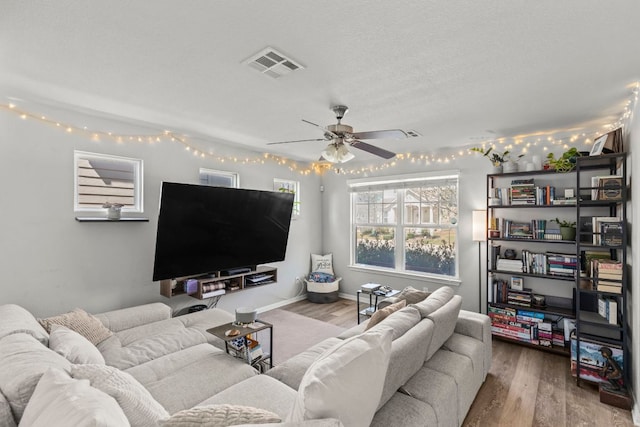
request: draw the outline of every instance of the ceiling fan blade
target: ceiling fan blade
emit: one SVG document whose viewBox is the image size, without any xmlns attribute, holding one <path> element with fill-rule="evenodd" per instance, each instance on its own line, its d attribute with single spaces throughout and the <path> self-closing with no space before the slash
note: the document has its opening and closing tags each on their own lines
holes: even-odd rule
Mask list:
<svg viewBox="0 0 640 427">
<path fill-rule="evenodd" d="M 373 131 L 361 132 L 353 133 L 352 136 L 356 139 L 402 139 L 407 138 L 407 134 L 403 131 L 399 129 L 393 129 L 389 130 L 385 130 Z"/>
<path fill-rule="evenodd" d="M 267 143 L 267 145 L 273 145 L 284 144 L 302 142 L 321 141 L 327 141 L 323 138 L 319 138 L 317 139 L 313 139 L 295 140 L 287 141 L 275 142 Z"/>
<path fill-rule="evenodd" d="M 390 159 L 396 156 L 396 154 L 387 150 L 383 149 L 361 141 L 355 140 L 349 144 L 354 147 L 386 159 Z"/>
<path fill-rule="evenodd" d="M 302 121 L 313 126 L 317 127 L 322 130 L 325 134 L 327 140 L 332 138 L 329 137 L 338 138 L 338 135 L 331 131 L 319 125 L 304 119 L 302 119 Z M 326 136 L 328 133 L 330 137 L 327 136 Z"/>
</svg>

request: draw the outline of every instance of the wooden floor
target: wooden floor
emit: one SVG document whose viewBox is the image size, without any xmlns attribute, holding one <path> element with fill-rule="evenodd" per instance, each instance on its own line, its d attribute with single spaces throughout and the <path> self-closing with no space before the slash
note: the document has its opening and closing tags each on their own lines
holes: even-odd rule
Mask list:
<svg viewBox="0 0 640 427">
<path fill-rule="evenodd" d="M 633 426 L 630 411 L 622 410 L 599 402 L 598 388 L 584 381 L 579 388 L 569 370 L 569 359 L 565 356 L 557 355 L 500 341 L 493 340 L 493 361 L 491 370 L 479 392 L 462 426 L 476 427 L 495 426 L 543 426 L 562 427 L 585 426 Z M 334 303 L 326 304 L 314 304 L 307 301 L 300 301 L 281 308 L 309 317 L 347 328 L 357 325 L 355 301 L 341 299 Z"/>
</svg>

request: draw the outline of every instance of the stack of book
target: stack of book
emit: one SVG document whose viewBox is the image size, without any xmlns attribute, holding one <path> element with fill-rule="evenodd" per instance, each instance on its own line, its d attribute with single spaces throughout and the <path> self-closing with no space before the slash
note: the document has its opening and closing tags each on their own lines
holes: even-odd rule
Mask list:
<svg viewBox="0 0 640 427">
<path fill-rule="evenodd" d="M 603 244 L 601 237 L 602 225 L 606 223 L 614 223 L 619 224 L 622 228 L 622 223 L 619 217 L 592 217 L 591 222 L 593 232 L 592 243 L 595 245 L 599 245 Z M 585 224 L 585 228 L 589 225 Z"/>
<path fill-rule="evenodd" d="M 578 259 L 576 255 L 572 254 L 567 254 L 547 252 L 548 274 L 552 275 L 570 277 L 575 277 L 577 273 Z"/>
<path fill-rule="evenodd" d="M 563 329 L 553 328 L 552 333 L 552 343 L 554 347 L 565 347 L 564 333 Z"/>
<path fill-rule="evenodd" d="M 498 258 L 496 266 L 497 270 L 513 272 L 523 272 L 523 265 L 522 260 L 518 259 L 514 259 Z"/>
<path fill-rule="evenodd" d="M 598 298 L 598 314 L 602 317 L 607 320 L 609 324 L 618 325 L 618 305 L 616 297 L 611 297 L 600 295 Z"/>
<path fill-rule="evenodd" d="M 511 205 L 536 205 L 536 190 L 533 179 L 520 179 L 518 180 L 512 180 L 510 189 L 511 197 Z"/>
<path fill-rule="evenodd" d="M 622 294 L 622 277 L 623 273 L 622 268 L 622 264 L 620 261 L 606 260 L 601 259 L 597 260 L 594 260 L 595 266 L 595 275 L 594 277 L 597 291 Z"/>
<path fill-rule="evenodd" d="M 518 319 L 516 310 L 512 308 L 502 308 L 489 306 L 488 314 L 491 319 L 491 329 L 493 334 L 499 336 L 523 342 L 534 343 L 536 332 L 536 322 L 521 320 Z"/>
<path fill-rule="evenodd" d="M 553 336 L 552 323 L 548 322 L 540 322 L 538 325 L 538 336 L 539 344 L 546 347 L 551 347 L 553 343 Z"/>
<path fill-rule="evenodd" d="M 507 303 L 513 305 L 525 307 L 531 307 L 532 303 L 532 293 L 531 289 L 525 289 L 521 291 L 515 290 L 510 288 L 507 293 Z"/>
</svg>

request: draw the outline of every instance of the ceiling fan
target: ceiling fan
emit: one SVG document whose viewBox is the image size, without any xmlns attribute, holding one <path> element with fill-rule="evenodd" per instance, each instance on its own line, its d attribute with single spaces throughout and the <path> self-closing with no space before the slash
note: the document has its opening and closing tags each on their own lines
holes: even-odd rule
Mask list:
<svg viewBox="0 0 640 427">
<path fill-rule="evenodd" d="M 329 141 L 328 145 L 321 155 L 321 160 L 325 160 L 333 163 L 344 163 L 356 157 L 348 150 L 348 145 L 378 156 L 387 159 L 394 158 L 396 154 L 392 152 L 372 145 L 364 142 L 361 140 L 376 139 L 399 139 L 406 138 L 407 134 L 403 131 L 399 129 L 358 132 L 354 132 L 352 127 L 340 122 L 348 110 L 348 107 L 343 105 L 336 105 L 331 107 L 337 119 L 337 124 L 335 124 L 324 127 L 303 119 L 302 121 L 319 128 L 324 132 L 324 138 L 297 140 L 268 143 L 271 145 L 292 143 L 314 141 Z"/>
</svg>

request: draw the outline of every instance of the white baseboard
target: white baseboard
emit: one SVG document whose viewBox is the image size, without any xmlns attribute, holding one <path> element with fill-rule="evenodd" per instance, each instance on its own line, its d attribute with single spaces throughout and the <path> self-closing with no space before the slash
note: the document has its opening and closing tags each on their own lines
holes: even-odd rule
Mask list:
<svg viewBox="0 0 640 427">
<path fill-rule="evenodd" d="M 295 302 L 303 300 L 307 298 L 306 293 L 305 294 L 299 295 L 292 298 L 275 303 L 265 306 L 261 307 L 257 309 L 258 313 L 260 313 L 281 307 Z"/>
</svg>

